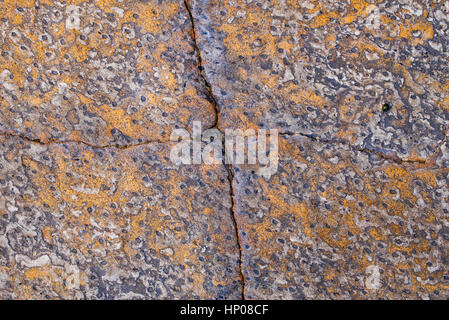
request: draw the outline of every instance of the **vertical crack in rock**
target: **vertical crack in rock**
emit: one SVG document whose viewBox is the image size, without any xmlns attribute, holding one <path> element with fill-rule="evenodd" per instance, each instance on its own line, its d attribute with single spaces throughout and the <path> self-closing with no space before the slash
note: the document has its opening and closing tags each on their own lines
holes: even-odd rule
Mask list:
<svg viewBox="0 0 449 320">
<path fill-rule="evenodd" d="M 219 116 L 218 104 L 213 93 L 213 90 L 211 85 L 207 79 L 204 73 L 204 68 L 203 68 L 201 52 L 197 42 L 194 19 L 189 5 L 187 0 L 183 0 L 192 25 L 192 32 L 191 34 L 193 42 L 197 55 L 198 63 L 199 67 L 198 67 L 200 75 L 204 82 L 209 94 L 209 98 L 210 98 L 214 108 L 215 108 L 215 122 L 213 127 L 216 127 L 218 130 L 218 114 Z"/>
<path fill-rule="evenodd" d="M 298 135 L 303 136 L 317 142 L 327 144 L 342 144 L 347 145 L 352 149 L 360 152 L 374 154 L 385 160 L 400 164 L 431 165 L 433 164 L 433 157 L 426 159 L 417 158 L 415 159 L 404 159 L 393 153 L 386 154 L 382 152 L 367 148 L 354 146 L 339 140 L 332 140 L 320 138 L 313 135 L 302 133 L 281 132 L 280 135 Z M 213 92 L 213 88 L 211 84 L 208 80 L 204 72 L 203 62 L 201 52 L 197 40 L 194 19 L 190 5 L 187 0 L 183 0 L 192 24 L 192 39 L 197 55 L 200 75 L 208 91 L 210 100 L 214 107 L 215 111 L 215 121 L 213 127 L 224 133 L 219 124 L 219 114 L 220 112 L 218 104 Z M 243 254 L 238 222 L 235 210 L 235 203 L 233 185 L 234 177 L 232 165 L 228 164 L 223 164 L 226 166 L 230 188 L 232 205 L 231 210 L 231 215 L 234 222 L 240 257 L 240 276 L 243 284 L 242 293 L 242 299 L 245 299 L 245 294 L 246 280 L 243 272 L 242 259 Z M 441 142 L 436 150 L 436 154 L 441 144 L 444 142 Z"/>
<path fill-rule="evenodd" d="M 192 34 L 191 34 L 194 46 L 197 53 L 197 57 L 198 61 L 200 75 L 208 91 L 211 102 L 214 107 L 215 111 L 215 121 L 213 127 L 220 131 L 223 135 L 223 139 L 222 142 L 224 151 L 224 133 L 219 127 L 218 119 L 219 115 L 219 110 L 217 101 L 213 93 L 213 89 L 211 85 L 204 74 L 204 70 L 202 62 L 201 52 L 197 42 L 195 27 L 195 24 L 191 9 L 189 5 L 188 0 L 184 0 L 185 6 L 192 24 Z M 226 168 L 228 175 L 228 179 L 230 187 L 231 199 L 231 216 L 233 220 L 236 237 L 239 250 L 239 266 L 240 276 L 242 283 L 242 299 L 245 300 L 245 278 L 242 267 L 242 246 L 240 237 L 238 224 L 235 211 L 235 206 L 233 184 L 234 177 L 231 164 L 227 164 L 224 162 L 223 164 Z"/>
<path fill-rule="evenodd" d="M 235 211 L 235 207 L 234 192 L 233 187 L 234 175 L 232 169 L 232 165 L 228 164 L 225 164 L 227 171 L 228 175 L 228 179 L 230 187 L 231 199 L 232 206 L 231 207 L 231 215 L 234 222 L 234 224 L 239 251 L 239 258 L 240 262 L 239 267 L 240 275 L 242 282 L 242 299 L 245 300 L 245 278 L 242 267 L 242 254 L 243 256 L 242 248 L 242 244 L 239 232 L 238 224 L 236 215 Z"/>
</svg>

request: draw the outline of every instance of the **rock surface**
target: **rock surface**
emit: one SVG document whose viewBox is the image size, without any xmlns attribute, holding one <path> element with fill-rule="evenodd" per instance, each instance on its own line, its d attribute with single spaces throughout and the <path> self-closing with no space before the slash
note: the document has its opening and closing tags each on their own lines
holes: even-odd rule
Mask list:
<svg viewBox="0 0 449 320">
<path fill-rule="evenodd" d="M 44 146 L 15 138 L 1 138 L 0 199 L 0 249 L 1 298 L 67 298 L 108 299 L 150 298 L 219 299 L 241 297 L 241 288 L 238 250 L 234 225 L 230 215 L 231 199 L 226 170 L 220 166 L 177 167 L 169 161 L 170 144 L 149 144 L 124 150 L 112 148 L 99 149 L 73 143 Z"/>
<path fill-rule="evenodd" d="M 220 127 L 276 127 L 284 133 L 302 133 L 333 141 L 344 141 L 356 146 L 395 155 L 403 159 L 426 159 L 433 154 L 444 135 L 448 120 L 449 42 L 449 3 L 445 1 L 378 1 L 270 1 L 266 0 L 246 1 L 225 0 L 221 1 L 191 0 L 198 44 L 202 55 L 204 68 L 220 108 Z M 389 103 L 393 109 L 386 114 L 381 110 L 384 103 Z"/>
<path fill-rule="evenodd" d="M 36 6 L 33 1 L 25 1 L 18 6 L 18 2 L 5 0 L 0 5 L 6 13 L 0 22 L 1 39 L 0 44 L 0 91 L 1 95 L 0 130 L 17 134 L 42 141 L 82 141 L 95 145 L 126 145 L 152 141 L 168 141 L 170 134 L 167 129 L 176 126 L 191 127 L 193 120 L 203 121 L 204 126 L 212 127 L 215 120 L 214 109 L 208 100 L 206 88 L 199 74 L 197 55 L 191 35 L 192 25 L 183 1 L 174 0 L 164 1 L 70 1 L 66 4 L 53 1 L 42 1 Z"/>
<path fill-rule="evenodd" d="M 449 168 L 429 168 L 422 164 L 401 165 L 387 161 L 375 154 L 361 152 L 340 144 L 323 144 L 301 136 L 289 136 L 280 139 L 279 155 L 280 159 L 278 173 L 268 181 L 257 174 L 257 169 L 250 165 L 236 167 L 234 175 L 235 209 L 243 253 L 242 266 L 245 278 L 245 297 L 259 299 L 300 298 L 315 299 L 379 299 L 437 299 L 449 296 L 449 278 L 447 273 L 449 237 L 447 223 L 449 216 Z"/>
<path fill-rule="evenodd" d="M 443 1 L 213 0 L 182 0 L 22 1 L 0 0 L 0 159 L 0 299 L 440 299 L 449 297 L 449 138 L 449 2 Z M 169 140 L 174 129 L 192 130 L 194 121 L 200 121 L 203 129 L 279 129 L 279 138 L 278 169 L 269 177 L 262 177 L 256 164 L 175 165 L 169 157 L 175 142 Z"/>
<path fill-rule="evenodd" d="M 449 3 L 429 1 L 240 1 L 228 0 L 222 1 L 190 0 L 196 35 L 206 77 L 210 82 L 219 110 L 218 124 L 220 128 L 278 128 L 281 134 L 278 172 L 268 180 L 257 175 L 257 166 L 238 166 L 234 168 L 235 215 L 242 249 L 242 267 L 245 283 L 244 294 L 245 298 L 276 299 L 444 298 L 448 297 L 448 190 L 447 131 L 448 121 L 448 21 Z"/>
</svg>

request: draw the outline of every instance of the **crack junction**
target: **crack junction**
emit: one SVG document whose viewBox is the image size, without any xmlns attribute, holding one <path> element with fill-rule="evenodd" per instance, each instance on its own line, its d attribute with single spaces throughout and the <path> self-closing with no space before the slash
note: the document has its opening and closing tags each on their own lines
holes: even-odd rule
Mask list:
<svg viewBox="0 0 449 320">
<path fill-rule="evenodd" d="M 213 128 L 219 130 L 222 134 L 222 146 L 225 151 L 225 143 L 223 131 L 219 127 L 218 121 L 219 117 L 219 110 L 217 101 L 213 93 L 213 89 L 211 85 L 207 79 L 204 73 L 204 69 L 202 61 L 201 52 L 197 42 L 194 19 L 188 0 L 184 0 L 184 4 L 188 13 L 192 26 L 192 38 L 197 55 L 198 62 L 200 75 L 208 91 L 208 94 L 215 111 L 215 120 Z M 223 163 L 227 171 L 229 186 L 230 184 L 231 202 L 232 203 L 231 210 L 231 216 L 233 220 L 234 224 L 234 228 L 236 233 L 237 244 L 239 249 L 239 268 L 240 276 L 242 283 L 242 292 L 241 296 L 242 300 L 245 300 L 245 290 L 246 282 L 242 266 L 242 246 L 235 208 L 234 191 L 233 186 L 234 176 L 231 164 L 227 164 Z M 225 156 L 224 159 L 225 162 Z"/>
</svg>

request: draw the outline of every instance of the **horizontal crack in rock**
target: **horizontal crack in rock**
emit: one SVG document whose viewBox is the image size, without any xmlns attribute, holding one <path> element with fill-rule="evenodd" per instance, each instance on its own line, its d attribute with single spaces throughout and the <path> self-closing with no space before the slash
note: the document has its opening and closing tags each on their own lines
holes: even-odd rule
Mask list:
<svg viewBox="0 0 449 320">
<path fill-rule="evenodd" d="M 127 149 L 144 145 L 155 143 L 163 144 L 168 143 L 171 141 L 160 141 L 162 140 L 147 141 L 139 143 L 127 145 L 111 144 L 113 145 L 94 145 L 84 141 L 80 140 L 65 140 L 60 141 L 53 139 L 47 141 L 43 141 L 37 138 L 31 138 L 23 135 L 15 134 L 4 132 L 0 132 L 0 136 L 10 137 L 14 137 L 19 138 L 28 142 L 43 145 L 49 145 L 53 144 L 57 145 L 74 143 L 75 144 L 82 144 L 95 149 L 103 149 L 110 148 L 123 149 Z"/>
<path fill-rule="evenodd" d="M 432 156 L 427 159 L 419 159 L 421 158 L 413 159 L 403 159 L 393 153 L 386 154 L 379 151 L 373 150 L 371 149 L 354 146 L 343 140 L 337 139 L 331 140 L 318 137 L 314 135 L 297 132 L 280 132 L 279 135 L 284 136 L 292 136 L 297 135 L 305 137 L 317 142 L 321 143 L 330 144 L 340 144 L 345 145 L 354 150 L 365 153 L 369 153 L 374 154 L 388 161 L 392 161 L 399 164 L 409 163 L 430 165 L 434 164 Z"/>
</svg>

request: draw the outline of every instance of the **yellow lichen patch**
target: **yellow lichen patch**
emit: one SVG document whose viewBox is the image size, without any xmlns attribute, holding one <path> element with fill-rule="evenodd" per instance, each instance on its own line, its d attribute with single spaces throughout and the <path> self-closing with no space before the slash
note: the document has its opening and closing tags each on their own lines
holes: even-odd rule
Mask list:
<svg viewBox="0 0 449 320">
<path fill-rule="evenodd" d="M 42 231 L 43 237 L 48 243 L 53 243 L 52 235 L 55 230 L 54 229 L 54 228 L 47 226 L 48 227 L 44 227 Z"/>
<path fill-rule="evenodd" d="M 297 104 L 303 104 L 305 105 L 310 104 L 314 106 L 314 107 L 318 107 L 320 108 L 324 106 L 328 101 L 327 99 L 319 95 L 314 91 L 309 89 L 305 89 L 300 91 L 292 92 L 293 94 L 289 97 Z"/>
<path fill-rule="evenodd" d="M 25 270 L 25 275 L 28 279 L 33 280 L 44 277 L 48 274 L 47 273 L 44 269 L 40 268 L 31 268 L 26 271 Z"/>
<path fill-rule="evenodd" d="M 434 35 L 433 24 L 427 21 L 421 21 L 418 23 L 416 22 L 412 25 L 401 24 L 400 36 L 404 38 L 412 40 L 413 45 L 421 44 L 425 41 L 433 38 Z M 420 38 L 416 38 L 411 34 L 414 32 L 420 32 L 421 34 Z"/>
</svg>

